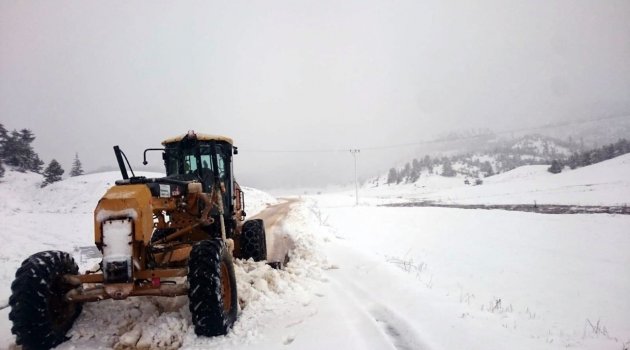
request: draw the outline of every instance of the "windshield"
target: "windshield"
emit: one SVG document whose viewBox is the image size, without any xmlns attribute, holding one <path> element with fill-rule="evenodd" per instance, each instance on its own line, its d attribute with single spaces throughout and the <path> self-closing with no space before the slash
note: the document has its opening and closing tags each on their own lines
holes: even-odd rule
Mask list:
<svg viewBox="0 0 630 350">
<path fill-rule="evenodd" d="M 166 148 L 166 157 L 165 161 L 166 165 L 167 176 L 173 176 L 192 175 L 198 168 L 198 164 L 196 156 L 196 148 Z"/>
<path fill-rule="evenodd" d="M 214 179 L 213 156 L 212 143 L 196 143 L 190 147 L 181 147 L 181 144 L 167 145 L 165 152 L 165 161 L 167 176 L 187 181 L 194 180 L 198 180 L 204 183 L 204 189 L 209 189 Z M 216 148 L 217 159 L 216 159 L 219 178 L 222 182 L 229 178 L 230 168 L 230 163 L 229 158 L 231 150 L 225 145 L 217 143 Z"/>
</svg>

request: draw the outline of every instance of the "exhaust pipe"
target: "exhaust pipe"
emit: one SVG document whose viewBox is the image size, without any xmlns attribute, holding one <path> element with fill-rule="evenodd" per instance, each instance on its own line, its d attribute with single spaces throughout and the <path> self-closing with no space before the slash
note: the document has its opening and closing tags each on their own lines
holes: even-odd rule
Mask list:
<svg viewBox="0 0 630 350">
<path fill-rule="evenodd" d="M 123 179 L 129 179 L 129 178 L 125 165 L 123 161 L 122 152 L 119 147 L 118 145 L 117 145 L 113 147 L 114 149 L 115 155 L 120 169 Z"/>
</svg>

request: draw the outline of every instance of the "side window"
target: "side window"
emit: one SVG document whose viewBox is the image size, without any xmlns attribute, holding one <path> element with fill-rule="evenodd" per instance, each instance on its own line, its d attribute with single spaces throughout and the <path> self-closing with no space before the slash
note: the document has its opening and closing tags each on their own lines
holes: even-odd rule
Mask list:
<svg viewBox="0 0 630 350">
<path fill-rule="evenodd" d="M 201 164 L 203 171 L 209 173 L 207 174 L 211 174 L 213 166 L 212 167 L 211 148 L 207 145 L 201 145 L 200 148 L 201 160 Z"/>
<path fill-rule="evenodd" d="M 226 176 L 225 156 L 223 148 L 219 145 L 217 145 L 217 158 L 219 175 L 220 179 L 225 180 Z"/>
<path fill-rule="evenodd" d="M 219 175 L 222 180 L 226 179 L 225 178 L 225 163 L 223 158 L 222 155 L 218 157 L 218 165 Z"/>
<path fill-rule="evenodd" d="M 180 175 L 180 158 L 178 153 L 175 149 L 167 147 L 163 156 L 164 157 L 167 174 L 167 176 L 176 175 Z"/>
<path fill-rule="evenodd" d="M 211 156 L 202 154 L 201 157 L 202 169 L 205 171 L 211 171 L 212 167 Z"/>
<path fill-rule="evenodd" d="M 167 175 L 178 175 L 179 173 L 179 166 L 177 158 L 174 156 L 170 156 L 168 159 L 167 171 Z"/>
<path fill-rule="evenodd" d="M 184 170 L 185 174 L 189 174 L 195 172 L 193 171 L 197 170 L 197 166 L 196 157 L 192 154 L 184 156 Z"/>
</svg>

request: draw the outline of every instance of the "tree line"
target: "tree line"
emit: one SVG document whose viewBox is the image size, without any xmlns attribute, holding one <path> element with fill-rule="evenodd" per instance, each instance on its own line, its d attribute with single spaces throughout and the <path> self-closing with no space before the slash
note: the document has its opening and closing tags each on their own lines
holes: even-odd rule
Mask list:
<svg viewBox="0 0 630 350">
<path fill-rule="evenodd" d="M 551 165 L 548 169 L 549 172 L 554 173 L 560 173 L 565 166 L 568 166 L 573 169 L 594 164 L 617 157 L 624 154 L 630 153 L 630 142 L 624 138 L 614 143 L 590 150 L 575 152 L 566 159 L 554 159 Z"/>
<path fill-rule="evenodd" d="M 28 171 L 44 175 L 42 187 L 61 180 L 64 170 L 56 159 L 52 159 L 46 168 L 43 168 L 44 163 L 34 149 L 32 143 L 36 138 L 33 132 L 29 129 L 13 130 L 10 132 L 5 128 L 3 124 L 0 124 L 0 178 L 4 177 L 5 171 L 4 165 L 10 166 L 15 170 L 21 172 L 26 172 Z M 70 172 L 70 176 L 78 176 L 84 173 L 82 165 L 76 152 L 72 168 Z"/>
<path fill-rule="evenodd" d="M 524 165 L 551 165 L 547 170 L 553 173 L 559 173 L 566 165 L 572 169 L 589 165 L 619 156 L 630 152 L 630 141 L 621 138 L 618 142 L 594 149 L 585 150 L 579 145 L 572 142 L 565 142 L 552 138 L 539 135 L 526 135 L 518 139 L 509 141 L 494 142 L 492 147 L 480 152 L 474 152 L 448 156 L 439 156 L 431 157 L 427 155 L 408 162 L 401 167 L 391 167 L 387 173 L 385 184 L 415 183 L 422 174 L 432 174 L 452 177 L 459 175 L 466 177 L 466 183 L 482 183 L 482 178 L 505 172 Z M 378 187 L 378 178 L 374 183 Z"/>
<path fill-rule="evenodd" d="M 489 161 L 482 161 L 474 157 L 467 158 L 467 155 L 462 156 L 444 157 L 432 157 L 425 155 L 424 157 L 407 162 L 402 168 L 390 168 L 387 177 L 386 184 L 412 183 L 417 181 L 423 172 L 430 174 L 435 174 L 447 177 L 453 177 L 460 173 L 464 175 L 472 177 L 489 176 L 494 175 L 494 170 Z M 452 164 L 457 162 L 468 164 L 467 168 L 461 167 L 456 171 Z"/>
</svg>

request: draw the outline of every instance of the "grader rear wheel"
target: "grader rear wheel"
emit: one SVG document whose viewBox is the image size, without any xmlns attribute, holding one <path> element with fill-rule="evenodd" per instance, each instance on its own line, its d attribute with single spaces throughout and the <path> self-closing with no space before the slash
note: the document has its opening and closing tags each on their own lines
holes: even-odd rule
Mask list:
<svg viewBox="0 0 630 350">
<path fill-rule="evenodd" d="M 242 231 L 240 236 L 241 256 L 243 259 L 247 259 L 251 258 L 255 261 L 263 261 L 267 259 L 266 235 L 263 220 L 259 219 L 254 219 L 245 222 L 242 228 Z"/>
</svg>

